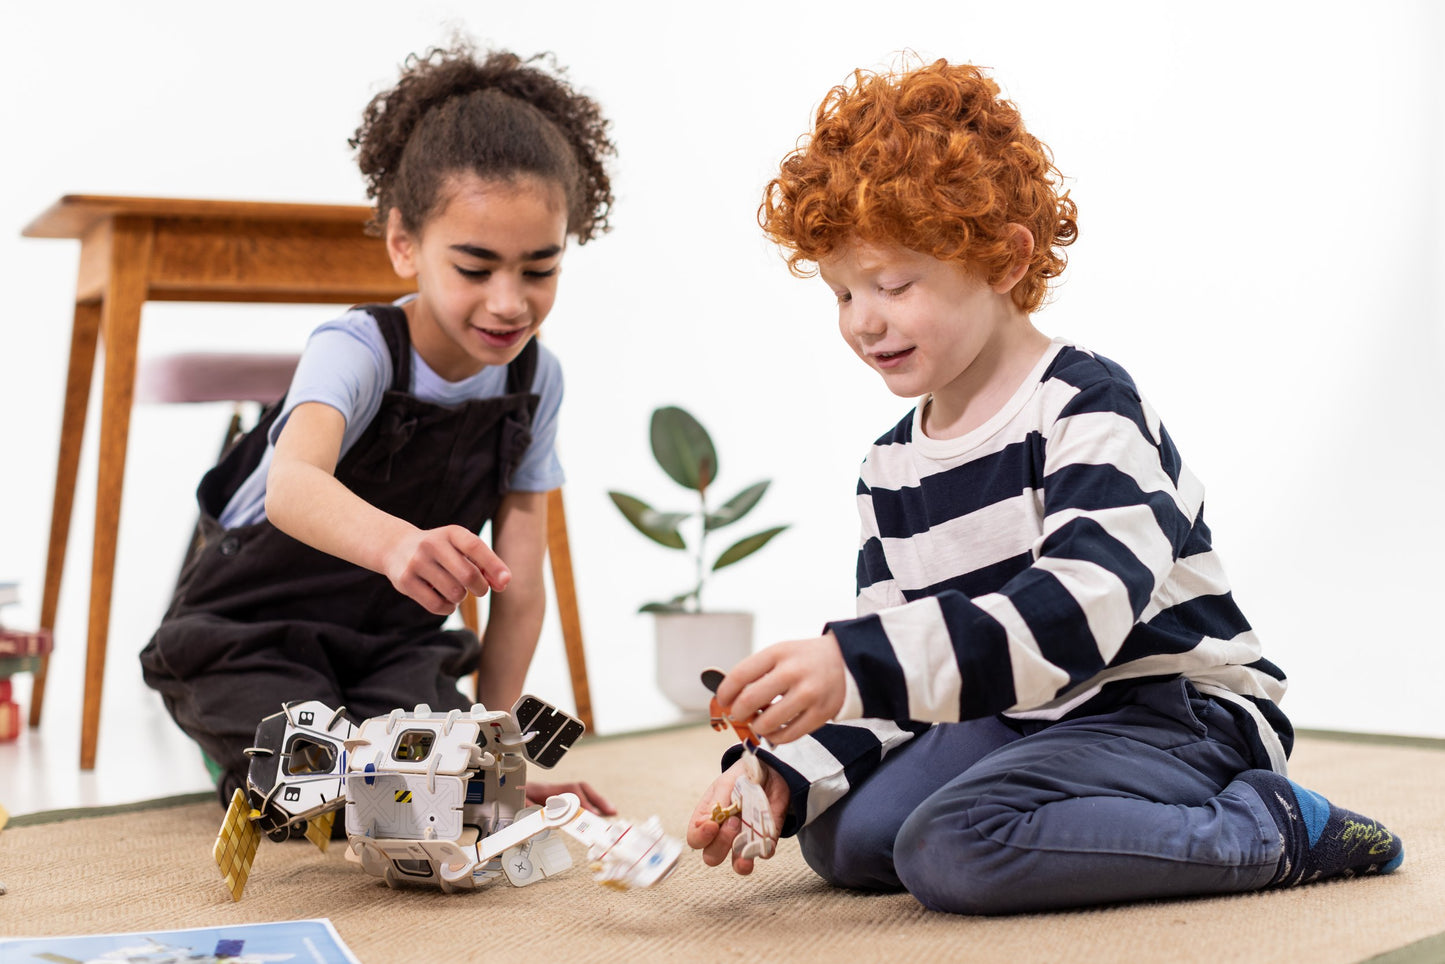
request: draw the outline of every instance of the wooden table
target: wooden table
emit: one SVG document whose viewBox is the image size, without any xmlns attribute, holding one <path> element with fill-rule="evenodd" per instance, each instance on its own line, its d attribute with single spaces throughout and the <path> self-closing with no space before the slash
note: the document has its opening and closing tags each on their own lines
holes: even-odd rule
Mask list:
<svg viewBox="0 0 1445 964">
<path fill-rule="evenodd" d="M 392 300 L 413 289 L 395 274 L 381 241 L 362 232 L 371 208 L 355 206 L 73 195 L 60 198 L 22 231 L 24 237 L 80 240 L 81 248 L 40 623 L 43 629 L 54 629 L 82 440 L 98 340 L 105 345 L 101 403 L 98 470 L 81 740 L 81 768 L 94 769 L 123 481 L 142 307 L 146 301 L 168 301 L 350 304 Z M 549 500 L 549 541 L 555 583 L 561 566 L 567 583 L 556 587 L 579 716 L 591 727 L 591 711 L 566 542 L 560 489 Z M 48 658 L 35 676 L 29 725 L 40 725 Z"/>
</svg>

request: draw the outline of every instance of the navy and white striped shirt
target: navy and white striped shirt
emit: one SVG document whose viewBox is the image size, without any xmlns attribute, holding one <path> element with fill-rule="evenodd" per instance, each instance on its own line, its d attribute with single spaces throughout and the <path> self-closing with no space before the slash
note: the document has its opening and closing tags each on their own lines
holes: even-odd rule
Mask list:
<svg viewBox="0 0 1445 964">
<path fill-rule="evenodd" d="M 1168 434 L 1127 373 L 1117 363 L 1056 340 L 1015 395 L 984 425 L 958 439 L 930 440 L 920 429 L 924 403 L 873 445 L 863 464 L 857 493 L 863 533 L 858 559 L 858 618 L 831 623 L 847 665 L 847 697 L 835 723 L 767 755 L 794 791 L 787 833 L 810 821 L 870 773 L 884 756 L 932 723 L 999 715 L 1048 721 L 1090 712 L 1110 701 L 1110 689 L 1145 678 L 1186 676 L 1200 692 L 1232 704 L 1260 762 L 1283 773 L 1292 730 L 1276 704 L 1284 691 L 1284 674 L 1262 657 L 1259 643 L 1234 600 L 1202 515 L 1203 488 L 1183 464 Z"/>
</svg>

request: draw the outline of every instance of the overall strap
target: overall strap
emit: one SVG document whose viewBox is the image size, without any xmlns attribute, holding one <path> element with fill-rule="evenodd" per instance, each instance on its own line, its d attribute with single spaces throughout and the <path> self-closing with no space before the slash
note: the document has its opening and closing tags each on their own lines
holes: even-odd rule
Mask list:
<svg viewBox="0 0 1445 964">
<path fill-rule="evenodd" d="M 390 387 L 392 391 L 407 393 L 411 391 L 412 378 L 411 363 L 411 347 L 408 324 L 404 310 L 398 305 L 381 303 L 357 306 L 371 315 L 376 321 L 386 343 L 392 361 L 393 375 Z"/>
<path fill-rule="evenodd" d="M 531 393 L 538 364 L 539 349 L 535 335 L 528 342 L 520 354 L 508 365 L 505 392 L 510 395 Z"/>
</svg>

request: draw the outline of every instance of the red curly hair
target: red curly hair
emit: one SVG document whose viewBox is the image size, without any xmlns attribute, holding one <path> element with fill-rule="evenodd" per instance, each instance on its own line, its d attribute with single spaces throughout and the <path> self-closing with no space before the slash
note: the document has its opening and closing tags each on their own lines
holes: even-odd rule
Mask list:
<svg viewBox="0 0 1445 964">
<path fill-rule="evenodd" d="M 943 260 L 964 262 L 991 284 L 1006 276 L 1020 255 L 1017 234 L 1007 229 L 1012 222 L 1027 227 L 1034 241 L 1026 273 L 1011 292 L 1015 304 L 1030 313 L 1042 304 L 1050 280 L 1059 276 L 1067 263 L 1063 249 L 1077 238 L 1076 211 L 1047 147 L 1027 131 L 1017 110 L 978 67 L 938 61 L 893 75 L 855 70 L 851 85 L 834 87 L 820 104 L 812 134 L 782 161 L 780 174 L 766 186 L 758 221 L 768 236 L 786 250 L 789 269 L 800 278 L 815 273 L 799 264 L 818 261 L 853 240 L 899 245 Z"/>
</svg>

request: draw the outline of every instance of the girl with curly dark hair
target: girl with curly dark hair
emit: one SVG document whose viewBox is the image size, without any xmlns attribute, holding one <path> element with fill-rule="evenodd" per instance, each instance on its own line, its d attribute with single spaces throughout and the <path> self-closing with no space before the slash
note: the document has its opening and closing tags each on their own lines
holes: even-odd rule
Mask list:
<svg viewBox="0 0 1445 964">
<path fill-rule="evenodd" d="M 456 682 L 480 666 L 477 702 L 508 710 L 520 694 L 543 620 L 546 493 L 563 481 L 554 446 L 563 383 L 558 362 L 534 338 L 553 305 L 569 238 L 583 244 L 606 231 L 613 198 L 605 162 L 615 153 L 598 103 L 574 89 L 549 57 L 522 58 L 500 50 L 481 55 L 461 45 L 409 58 L 396 85 L 372 99 L 352 142 L 376 208 L 369 230 L 382 235 L 397 274 L 416 283 L 417 293 L 390 305 L 364 305 L 320 326 L 309 339 L 286 398 L 201 481 L 202 532 L 165 619 L 141 657 L 147 680 L 216 766 L 223 804 L 244 782 L 256 723 L 290 700 L 320 699 L 360 719 L 423 703 L 440 710 L 470 706 Z M 466 594 L 494 592 L 482 645 L 472 632 L 441 627 Z M 576 788 L 594 809 L 611 810 L 590 788 Z M 490 521 L 491 546 L 477 534 Z M 534 798 L 556 788 L 530 787 Z"/>
</svg>

